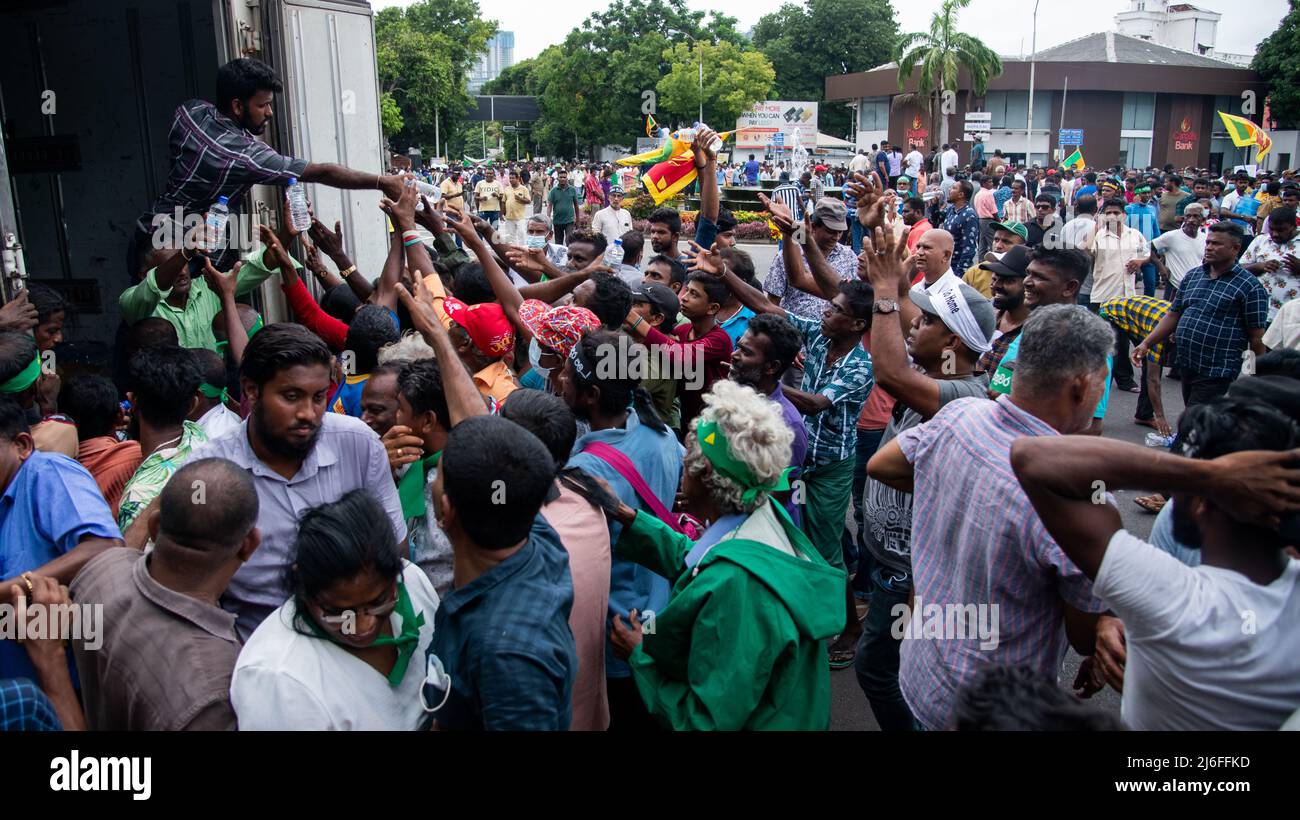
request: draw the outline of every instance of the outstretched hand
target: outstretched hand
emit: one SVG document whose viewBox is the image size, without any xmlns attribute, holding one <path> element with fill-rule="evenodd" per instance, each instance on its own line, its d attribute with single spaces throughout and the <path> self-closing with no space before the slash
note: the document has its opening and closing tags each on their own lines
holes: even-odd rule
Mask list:
<svg viewBox="0 0 1300 820">
<path fill-rule="evenodd" d="M 864 175 L 859 173 L 853 173 L 851 182 L 845 184 L 845 195 L 856 198 L 856 211 L 858 220 L 868 232 L 885 224 L 885 199 L 883 186 L 879 179 L 873 174 Z"/>
</svg>

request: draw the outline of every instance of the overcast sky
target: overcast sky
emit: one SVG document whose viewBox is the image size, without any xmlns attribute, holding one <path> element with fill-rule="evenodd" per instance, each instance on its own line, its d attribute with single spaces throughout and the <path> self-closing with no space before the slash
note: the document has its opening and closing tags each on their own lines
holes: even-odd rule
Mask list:
<svg viewBox="0 0 1300 820">
<path fill-rule="evenodd" d="M 484 16 L 498 20 L 501 29 L 515 32 L 515 61 L 535 56 L 549 45 L 560 42 L 592 12 L 608 7 L 606 0 L 560 0 L 556 3 L 533 0 L 478 0 Z M 1030 54 L 1034 0 L 974 0 L 959 18 L 964 30 L 975 34 L 1002 55 Z M 1287 11 L 1287 0 L 1195 0 L 1195 6 L 1224 14 L 1219 22 L 1218 49 L 1225 52 L 1252 53 L 1259 42 L 1273 32 Z M 1114 15 L 1131 7 L 1130 0 L 1042 0 L 1038 14 L 1038 46 L 1039 50 L 1094 32 L 1112 30 Z M 713 0 L 688 0 L 689 7 L 699 10 L 718 9 L 738 18 L 741 31 L 753 26 L 760 17 L 779 8 L 786 0 L 748 0 L 742 3 Z M 902 31 L 926 30 L 931 16 L 940 6 L 939 0 L 891 0 Z M 369 0 L 374 8 L 410 4 L 414 0 Z"/>
</svg>

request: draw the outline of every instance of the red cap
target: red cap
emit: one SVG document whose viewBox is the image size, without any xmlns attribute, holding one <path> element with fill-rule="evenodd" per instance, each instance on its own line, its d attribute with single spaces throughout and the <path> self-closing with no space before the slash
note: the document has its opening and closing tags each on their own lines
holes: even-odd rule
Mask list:
<svg viewBox="0 0 1300 820">
<path fill-rule="evenodd" d="M 444 302 L 444 309 L 449 318 L 465 329 L 476 347 L 485 355 L 494 359 L 508 354 L 514 346 L 514 333 L 512 327 L 501 306 L 494 302 L 469 305 L 453 297 L 447 297 Z"/>
</svg>

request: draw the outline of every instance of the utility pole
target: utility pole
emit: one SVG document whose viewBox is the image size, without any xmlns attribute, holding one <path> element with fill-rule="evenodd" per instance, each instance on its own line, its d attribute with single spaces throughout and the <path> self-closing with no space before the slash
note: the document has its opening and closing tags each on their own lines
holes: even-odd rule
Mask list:
<svg viewBox="0 0 1300 820">
<path fill-rule="evenodd" d="M 1035 0 L 1032 29 L 1029 90 L 1026 153 L 1024 167 L 1030 167 L 1031 161 L 1033 122 L 1032 115 L 1033 115 L 1036 45 L 1036 18 L 1040 0 Z"/>
</svg>

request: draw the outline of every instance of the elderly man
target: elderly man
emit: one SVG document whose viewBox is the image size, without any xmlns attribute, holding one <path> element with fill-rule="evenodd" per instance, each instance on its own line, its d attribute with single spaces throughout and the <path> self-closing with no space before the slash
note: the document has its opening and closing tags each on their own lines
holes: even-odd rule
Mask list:
<svg viewBox="0 0 1300 820">
<path fill-rule="evenodd" d="M 622 207 L 624 192 L 622 188 L 616 185 L 610 187 L 609 198 L 609 205 L 597 211 L 592 218 L 591 230 L 604 235 L 608 246 L 612 246 L 628 231 L 632 230 L 632 218 L 630 212 Z"/>
<path fill-rule="evenodd" d="M 931 731 L 949 727 L 959 691 L 982 669 L 994 664 L 1027 664 L 1051 679 L 1059 676 L 1067 642 L 1083 655 L 1093 654 L 1097 616 L 1104 608 L 1093 595 L 1089 579 L 1070 561 L 1045 528 L 1011 470 L 1011 443 L 1024 436 L 1054 436 L 1085 431 L 1107 382 L 1107 362 L 1114 336 L 1105 321 L 1076 305 L 1052 305 L 1034 311 L 1022 330 L 1023 348 L 1011 394 L 992 402 L 977 397 L 952 400 L 927 423 L 905 431 L 878 451 L 867 466 L 871 478 L 914 496 L 914 508 L 926 512 L 913 518 L 911 545 L 913 601 L 893 608 L 902 636 L 899 683 L 904 700 L 920 726 Z M 1076 684 L 1088 695 L 1099 689 L 1095 676 L 1082 674 Z"/>
</svg>

